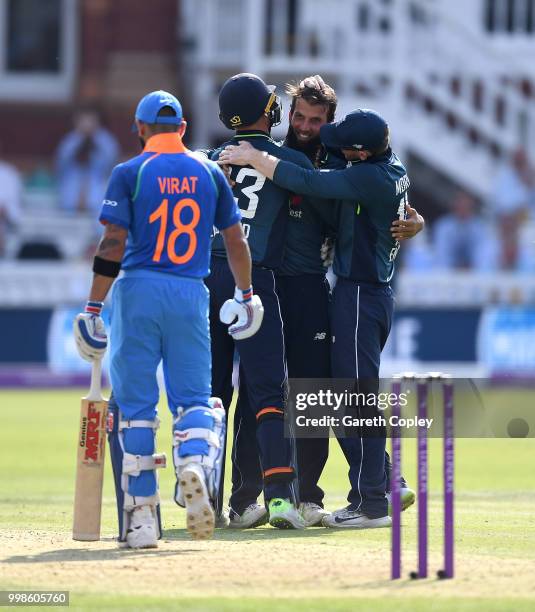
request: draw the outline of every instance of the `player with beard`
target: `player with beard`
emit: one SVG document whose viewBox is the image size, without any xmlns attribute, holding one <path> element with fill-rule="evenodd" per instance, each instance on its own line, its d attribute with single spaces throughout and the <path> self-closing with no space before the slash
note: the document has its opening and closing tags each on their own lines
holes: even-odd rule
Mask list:
<svg viewBox="0 0 535 612">
<path fill-rule="evenodd" d="M 332 235 L 337 223 L 337 207 L 333 204 L 311 202 L 307 196 L 293 195 L 290 203 L 283 262 L 276 272 L 277 291 L 280 299 L 289 378 L 309 378 L 326 379 L 331 377 L 330 357 L 329 288 L 325 275 L 326 270 L 320 252 L 326 238 Z M 283 144 L 306 155 L 317 169 L 344 169 L 348 163 L 339 151 L 327 149 L 321 142 L 319 135 L 321 126 L 334 120 L 337 103 L 336 92 L 318 75 L 305 78 L 297 84 L 287 84 L 286 92 L 292 99 L 289 117 L 289 128 Z M 250 412 L 247 395 L 241 386 L 236 411 L 243 428 L 235 440 L 233 478 L 233 498 L 248 510 L 240 516 L 231 516 L 231 526 L 244 528 L 253 526 L 263 509 L 256 501 L 262 486 L 260 468 L 241 459 L 247 452 L 246 417 Z M 324 493 L 318 482 L 328 457 L 328 438 L 298 438 L 296 442 L 300 504 L 300 510 L 307 526 L 319 525 L 327 513 L 323 507 Z M 400 240 L 411 238 L 422 229 L 424 221 L 414 208 L 407 207 L 407 220 L 395 220 L 392 229 L 393 238 Z M 414 501 L 414 492 L 404 487 L 405 508 Z"/>
</svg>

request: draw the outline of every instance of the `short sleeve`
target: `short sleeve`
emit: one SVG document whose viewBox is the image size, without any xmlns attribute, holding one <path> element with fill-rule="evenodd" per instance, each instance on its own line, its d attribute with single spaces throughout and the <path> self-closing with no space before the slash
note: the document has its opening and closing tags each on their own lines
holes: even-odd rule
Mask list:
<svg viewBox="0 0 535 612">
<path fill-rule="evenodd" d="M 102 204 L 101 213 L 98 220 L 105 225 L 109 223 L 119 225 L 130 230 L 131 218 L 131 194 L 126 175 L 126 169 L 124 165 L 120 164 L 113 169 Z"/>
<path fill-rule="evenodd" d="M 211 164 L 210 168 L 218 189 L 218 196 L 215 214 L 214 224 L 217 229 L 221 231 L 237 223 L 241 220 L 241 213 L 227 180 L 223 173 L 217 165 Z"/>
</svg>

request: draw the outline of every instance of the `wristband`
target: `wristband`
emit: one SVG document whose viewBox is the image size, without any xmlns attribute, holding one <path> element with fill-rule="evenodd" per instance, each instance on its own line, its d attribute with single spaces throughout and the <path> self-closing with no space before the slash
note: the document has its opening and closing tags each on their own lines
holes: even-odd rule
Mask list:
<svg viewBox="0 0 535 612">
<path fill-rule="evenodd" d="M 253 290 L 252 286 L 247 289 L 242 291 L 237 287 L 236 286 L 234 297 L 238 302 L 247 302 L 251 301 L 253 294 Z"/>
<path fill-rule="evenodd" d="M 120 272 L 121 266 L 121 262 L 117 262 L 104 259 L 95 255 L 93 263 L 93 272 L 97 274 L 111 278 L 116 278 Z"/>
<path fill-rule="evenodd" d="M 100 316 L 104 303 L 102 302 L 88 300 L 85 307 L 85 312 L 91 314 L 98 316 Z"/>
</svg>

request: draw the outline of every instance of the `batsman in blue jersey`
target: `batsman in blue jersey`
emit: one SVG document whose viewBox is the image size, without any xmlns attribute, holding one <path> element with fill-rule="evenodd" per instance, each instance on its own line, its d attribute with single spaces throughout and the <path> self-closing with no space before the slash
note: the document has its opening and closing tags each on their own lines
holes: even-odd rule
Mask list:
<svg viewBox="0 0 535 612">
<path fill-rule="evenodd" d="M 391 233 L 391 223 L 405 213 L 409 183 L 405 168 L 390 148 L 388 126 L 381 116 L 370 110 L 358 109 L 337 123 L 324 125 L 319 132 L 324 145 L 341 150 L 349 165 L 344 169 L 321 172 L 307 170 L 252 148 L 246 143 L 229 147 L 220 155 L 220 163 L 250 165 L 277 184 L 302 194 L 340 200 L 334 267 L 338 280 L 333 296 L 331 324 L 332 338 L 331 363 L 333 378 L 355 378 L 359 392 L 374 393 L 378 387 L 380 355 L 391 327 L 393 308 L 393 295 L 389 284 L 394 272 L 394 262 L 400 244 Z M 323 524 L 330 527 L 383 527 L 391 525 L 387 511 L 384 432 L 379 429 L 362 435 L 339 438 L 340 444 L 350 467 L 349 476 L 351 484 L 348 506 L 323 519 Z"/>
<path fill-rule="evenodd" d="M 173 416 L 174 462 L 177 479 L 174 500 L 187 508 L 187 528 L 197 540 L 211 537 L 214 527 L 213 503 L 217 500 L 225 429 L 225 414 L 220 400 L 211 397 L 211 360 L 208 316 L 209 294 L 203 280 L 209 273 L 211 233 L 214 226 L 221 232 L 236 289 L 234 298 L 224 303 L 224 319 L 232 324 L 227 331 L 238 340 L 252 336 L 261 326 L 263 310 L 259 297 L 252 294 L 250 252 L 240 223 L 241 215 L 224 176 L 214 163 L 196 158 L 183 146 L 182 139 L 186 126 L 179 101 L 166 91 L 154 91 L 143 98 L 136 109 L 135 128 L 144 148 L 141 154 L 114 168 L 99 217 L 106 228 L 93 263 L 94 278 L 85 312 L 76 316 L 74 331 L 79 353 L 89 361 L 102 358 L 108 342 L 100 312 L 108 292 L 122 268 L 123 276 L 114 285 L 111 320 L 111 379 L 114 395 L 109 414 L 109 440 L 116 486 L 121 541 L 133 548 L 154 548 L 161 533 L 157 469 L 165 466 L 165 456 L 155 453 L 155 432 L 158 427 L 157 406 L 159 395 L 155 371 L 162 360 L 168 404 Z"/>
</svg>

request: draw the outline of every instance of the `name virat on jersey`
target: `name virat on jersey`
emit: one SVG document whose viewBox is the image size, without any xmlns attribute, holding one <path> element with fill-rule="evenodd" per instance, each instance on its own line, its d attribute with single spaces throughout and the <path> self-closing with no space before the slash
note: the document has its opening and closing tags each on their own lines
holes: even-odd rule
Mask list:
<svg viewBox="0 0 535 612">
<path fill-rule="evenodd" d="M 196 191 L 196 185 L 198 180 L 198 176 L 191 176 L 182 178 L 176 177 L 157 177 L 160 193 L 169 195 L 186 193 L 189 194 L 194 194 Z"/>
</svg>

